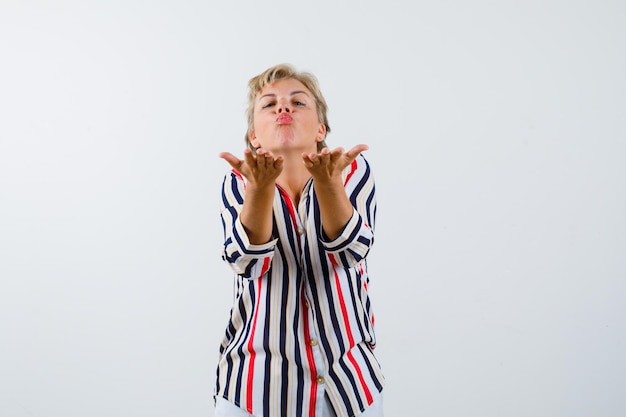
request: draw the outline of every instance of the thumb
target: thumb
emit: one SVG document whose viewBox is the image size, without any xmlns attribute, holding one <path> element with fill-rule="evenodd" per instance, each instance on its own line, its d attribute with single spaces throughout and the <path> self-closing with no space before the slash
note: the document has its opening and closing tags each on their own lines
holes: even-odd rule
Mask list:
<svg viewBox="0 0 626 417">
<path fill-rule="evenodd" d="M 237 170 L 241 169 L 240 168 L 243 163 L 243 161 L 239 159 L 234 155 L 228 152 L 223 152 L 219 154 L 219 157 L 223 159 L 231 165 L 231 167 Z"/>
<path fill-rule="evenodd" d="M 351 160 L 352 160 L 357 157 L 360 153 L 369 149 L 368 145 L 363 144 L 359 144 L 350 149 L 346 154 L 347 158 Z"/>
</svg>

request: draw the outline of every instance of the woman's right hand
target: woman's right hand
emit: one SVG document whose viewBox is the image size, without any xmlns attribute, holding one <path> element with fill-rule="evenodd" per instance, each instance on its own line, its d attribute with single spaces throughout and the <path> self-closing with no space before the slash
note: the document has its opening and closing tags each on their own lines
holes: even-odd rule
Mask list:
<svg viewBox="0 0 626 417">
<path fill-rule="evenodd" d="M 275 193 L 275 182 L 283 168 L 283 156 L 274 157 L 271 152 L 258 148 L 255 156 L 250 149 L 244 149 L 244 159 L 242 160 L 227 152 L 220 153 L 220 157 L 227 161 L 231 167 L 243 175 L 247 181 L 246 193 L 240 215 L 241 222 L 248 236 L 250 244 L 263 244 L 269 242 L 272 237 L 272 206 Z"/>
<path fill-rule="evenodd" d="M 258 187 L 274 186 L 276 180 L 282 171 L 283 165 L 283 157 L 279 156 L 275 157 L 272 153 L 261 148 L 256 149 L 256 155 L 249 149 L 244 149 L 244 159 L 241 160 L 232 154 L 227 152 L 220 153 L 219 156 L 230 164 L 232 168 L 238 171 L 245 177 L 249 184 L 252 184 Z"/>
</svg>

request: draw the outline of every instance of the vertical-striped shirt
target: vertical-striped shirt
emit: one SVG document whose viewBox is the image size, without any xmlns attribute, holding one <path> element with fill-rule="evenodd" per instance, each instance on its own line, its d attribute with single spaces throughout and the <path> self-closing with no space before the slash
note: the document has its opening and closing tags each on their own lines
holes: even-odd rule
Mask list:
<svg viewBox="0 0 626 417">
<path fill-rule="evenodd" d="M 368 278 L 366 257 L 372 244 L 376 210 L 375 187 L 369 164 L 361 154 L 342 173 L 345 189 L 353 208 L 353 214 L 338 238 L 329 241 L 323 230 L 313 179 L 307 183 L 297 206 L 277 184 L 273 204 L 273 240 L 261 245 L 250 244 L 239 217 L 245 196 L 246 180 L 235 169 L 227 174 L 223 183 L 221 216 L 224 230 L 224 247 L 222 257 L 235 271 L 234 300 L 224 338 L 220 347 L 215 394 L 226 399 L 256 416 L 313 417 L 321 392 L 326 392 L 338 416 L 342 417 L 358 415 L 368 407 L 383 389 L 384 379 L 378 362 L 372 352 L 375 346 L 374 317 L 368 292 Z M 318 375 L 313 355 L 313 346 L 322 350 L 325 375 Z"/>
</svg>

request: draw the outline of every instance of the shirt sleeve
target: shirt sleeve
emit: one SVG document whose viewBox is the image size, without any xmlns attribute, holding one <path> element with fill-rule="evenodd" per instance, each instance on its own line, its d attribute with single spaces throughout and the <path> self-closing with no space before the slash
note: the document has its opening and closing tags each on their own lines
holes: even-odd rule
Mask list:
<svg viewBox="0 0 626 417">
<path fill-rule="evenodd" d="M 368 161 L 360 154 L 343 173 L 345 190 L 353 207 L 353 214 L 339 236 L 330 242 L 321 229 L 320 241 L 328 253 L 334 258 L 334 262 L 350 269 L 366 257 L 374 241 L 374 229 L 376 210 L 376 200 L 374 179 Z"/>
<path fill-rule="evenodd" d="M 228 263 L 235 273 L 246 279 L 256 279 L 267 273 L 271 264 L 277 239 L 274 239 L 267 243 L 259 245 L 251 244 L 240 219 L 240 215 L 245 195 L 245 183 L 241 174 L 233 170 L 225 176 L 222 188 L 222 199 L 221 218 L 224 231 L 224 247 L 222 253 L 222 259 Z"/>
</svg>

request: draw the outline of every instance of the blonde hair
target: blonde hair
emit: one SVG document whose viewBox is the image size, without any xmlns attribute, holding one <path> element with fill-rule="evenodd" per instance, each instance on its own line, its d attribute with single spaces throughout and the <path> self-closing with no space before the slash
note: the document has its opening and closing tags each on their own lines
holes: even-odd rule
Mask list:
<svg viewBox="0 0 626 417">
<path fill-rule="evenodd" d="M 269 68 L 260 74 L 250 79 L 248 85 L 248 104 L 246 112 L 248 126 L 245 136 L 245 141 L 248 147 L 255 152 L 255 148 L 250 141 L 250 133 L 252 132 L 254 124 L 254 105 L 257 96 L 264 87 L 277 81 L 287 79 L 294 79 L 302 83 L 314 96 L 319 121 L 326 127 L 326 136 L 331 130 L 327 116 L 328 107 L 319 87 L 318 81 L 314 75 L 308 72 L 296 71 L 294 67 L 288 64 L 280 64 Z M 317 143 L 318 152 L 326 146 L 325 139 Z"/>
</svg>

